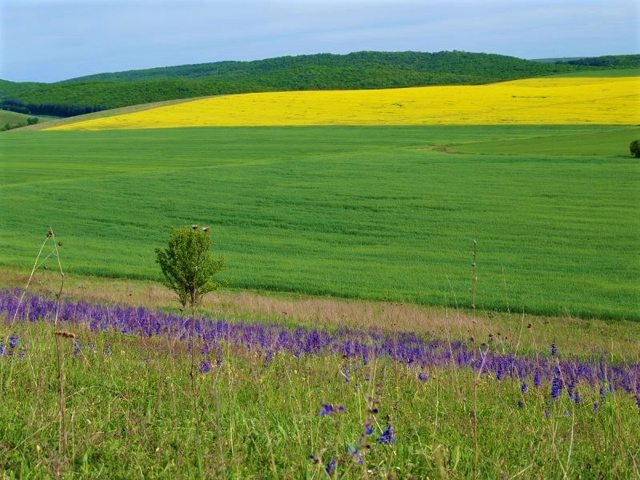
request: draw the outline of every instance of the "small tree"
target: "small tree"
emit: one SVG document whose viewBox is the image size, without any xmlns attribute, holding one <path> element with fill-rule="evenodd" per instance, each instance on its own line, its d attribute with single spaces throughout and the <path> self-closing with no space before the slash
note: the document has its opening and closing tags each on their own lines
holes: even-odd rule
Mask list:
<svg viewBox="0 0 640 480">
<path fill-rule="evenodd" d="M 630 149 L 631 155 L 632 155 L 636 158 L 640 158 L 640 140 L 633 140 L 630 145 Z"/>
<path fill-rule="evenodd" d="M 194 309 L 200 302 L 203 295 L 218 288 L 220 284 L 214 281 L 212 277 L 223 267 L 224 261 L 222 257 L 214 258 L 211 252 L 211 237 L 208 226 L 200 229 L 195 225 L 189 227 L 172 228 L 166 249 L 155 248 L 156 261 L 159 265 L 165 278 L 164 284 L 176 293 L 183 308 L 188 304 Z"/>
</svg>

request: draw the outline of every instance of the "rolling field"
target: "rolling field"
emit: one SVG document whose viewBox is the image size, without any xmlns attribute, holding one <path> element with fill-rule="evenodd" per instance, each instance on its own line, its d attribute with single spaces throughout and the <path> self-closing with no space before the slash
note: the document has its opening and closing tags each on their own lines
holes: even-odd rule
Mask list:
<svg viewBox="0 0 640 480">
<path fill-rule="evenodd" d="M 280 92 L 222 96 L 121 115 L 117 115 L 66 124 L 50 128 L 56 130 L 146 129 L 205 126 L 390 125 L 568 125 L 585 124 L 636 125 L 640 123 L 640 82 L 637 77 L 596 78 L 592 77 L 560 78 L 548 77 L 522 80 L 479 86 L 451 86 L 374 90 Z"/>
<path fill-rule="evenodd" d="M 165 243 L 170 227 L 194 222 L 212 226 L 215 250 L 225 256 L 228 267 L 223 275 L 232 287 L 455 306 L 469 304 L 472 240 L 478 240 L 478 268 L 477 305 L 481 308 L 612 319 L 639 319 L 639 250 L 637 235 L 640 225 L 640 164 L 625 151 L 640 132 L 636 127 L 550 126 L 418 126 L 396 127 L 205 128 L 82 132 L 13 132 L 4 137 L 0 202 L 7 207 L 0 214 L 0 264 L 27 267 L 32 263 L 43 234 L 51 226 L 64 243 L 63 260 L 69 273 L 135 278 L 160 278 L 152 249 Z"/>
<path fill-rule="evenodd" d="M 26 124 L 28 118 L 38 118 L 39 123 L 44 123 L 53 119 L 45 117 L 40 117 L 33 115 L 27 115 L 10 111 L 0 110 L 0 127 L 4 127 L 6 125 L 13 127 L 15 127 L 20 124 Z"/>
</svg>

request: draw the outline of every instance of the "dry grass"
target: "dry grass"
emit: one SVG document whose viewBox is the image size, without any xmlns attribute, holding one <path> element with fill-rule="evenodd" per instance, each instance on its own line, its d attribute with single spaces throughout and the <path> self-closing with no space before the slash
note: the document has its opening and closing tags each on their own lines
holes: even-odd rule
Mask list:
<svg viewBox="0 0 640 480">
<path fill-rule="evenodd" d="M 609 322 L 597 319 L 582 319 L 571 317 L 544 317 L 502 312 L 478 311 L 475 317 L 470 310 L 422 306 L 410 304 L 340 299 L 291 294 L 253 291 L 220 291 L 206 296 L 201 307 L 202 311 L 212 315 L 235 319 L 281 322 L 318 327 L 382 328 L 391 330 L 430 333 L 439 338 L 470 339 L 475 335 L 478 343 L 486 342 L 491 336 L 507 350 L 515 351 L 548 349 L 551 343 L 555 343 L 561 351 L 579 354 L 607 351 L 621 357 L 636 358 L 640 349 L 640 325 L 636 322 Z M 173 294 L 159 283 L 121 279 L 79 276 L 66 278 L 65 294 L 78 300 L 132 305 L 155 309 L 176 308 L 177 303 Z M 0 270 L 0 288 L 20 287 L 26 283 L 27 276 L 23 271 L 3 266 Z M 52 294 L 56 279 L 51 272 L 39 271 L 32 284 L 33 291 Z"/>
</svg>

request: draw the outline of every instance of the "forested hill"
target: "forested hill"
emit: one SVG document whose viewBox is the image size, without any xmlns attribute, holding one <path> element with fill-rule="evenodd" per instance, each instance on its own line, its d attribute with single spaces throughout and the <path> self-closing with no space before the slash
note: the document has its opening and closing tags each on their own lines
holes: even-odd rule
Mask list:
<svg viewBox="0 0 640 480">
<path fill-rule="evenodd" d="M 344 55 L 324 54 L 282 57 L 248 62 L 221 62 L 100 74 L 53 83 L 19 83 L 0 80 L 0 108 L 36 115 L 70 116 L 99 110 L 166 100 L 223 94 L 254 92 L 333 89 L 367 89 L 452 84 L 478 84 L 561 73 L 595 68 L 591 66 L 535 62 L 501 55 L 452 51 L 435 53 L 413 52 L 360 52 Z"/>
</svg>

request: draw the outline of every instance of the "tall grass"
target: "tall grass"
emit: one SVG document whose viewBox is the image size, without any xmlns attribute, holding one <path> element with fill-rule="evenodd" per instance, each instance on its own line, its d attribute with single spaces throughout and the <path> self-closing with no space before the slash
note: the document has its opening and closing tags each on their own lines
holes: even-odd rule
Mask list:
<svg viewBox="0 0 640 480">
<path fill-rule="evenodd" d="M 630 478 L 638 474 L 640 416 L 638 363 L 613 363 L 595 356 L 594 365 L 604 362 L 606 381 L 586 382 L 586 360 L 578 362 L 567 352 L 544 352 L 526 358 L 565 382 L 555 399 L 550 378 L 507 368 L 511 357 L 494 350 L 481 375 L 460 354 L 474 356 L 472 344 L 374 331 L 327 334 L 259 326 L 212 323 L 200 319 L 196 325 L 204 341 L 197 391 L 198 415 L 194 419 L 188 340 L 179 337 L 190 329 L 184 319 L 134 308 L 64 303 L 60 318 L 77 339 L 62 346 L 68 388 L 68 462 L 63 462 L 57 449 L 57 394 L 51 337 L 54 329 L 47 303 L 36 299 L 26 302 L 32 319 L 13 324 L 13 333 L 23 341 L 0 357 L 0 363 L 14 362 L 15 376 L 0 405 L 0 470 L 7 476 L 151 477 L 288 478 L 432 477 L 469 478 L 476 471 L 479 478 L 514 477 L 543 478 L 605 477 Z M 285 335 L 295 338 L 324 338 L 337 346 L 295 353 L 285 348 Z M 477 411 L 479 454 L 476 468 L 474 436 L 469 427 Z M 435 357 L 408 356 L 422 342 Z M 372 347 L 368 360 L 353 348 Z M 208 333 L 213 326 L 220 334 L 214 342 Z M 144 332 L 157 327 L 159 334 L 150 336 Z M 274 336 L 260 337 L 271 328 Z M 455 358 L 446 360 L 451 347 Z M 433 341 L 442 346 L 430 350 Z M 9 325 L 1 323 L 3 335 Z"/>
</svg>

